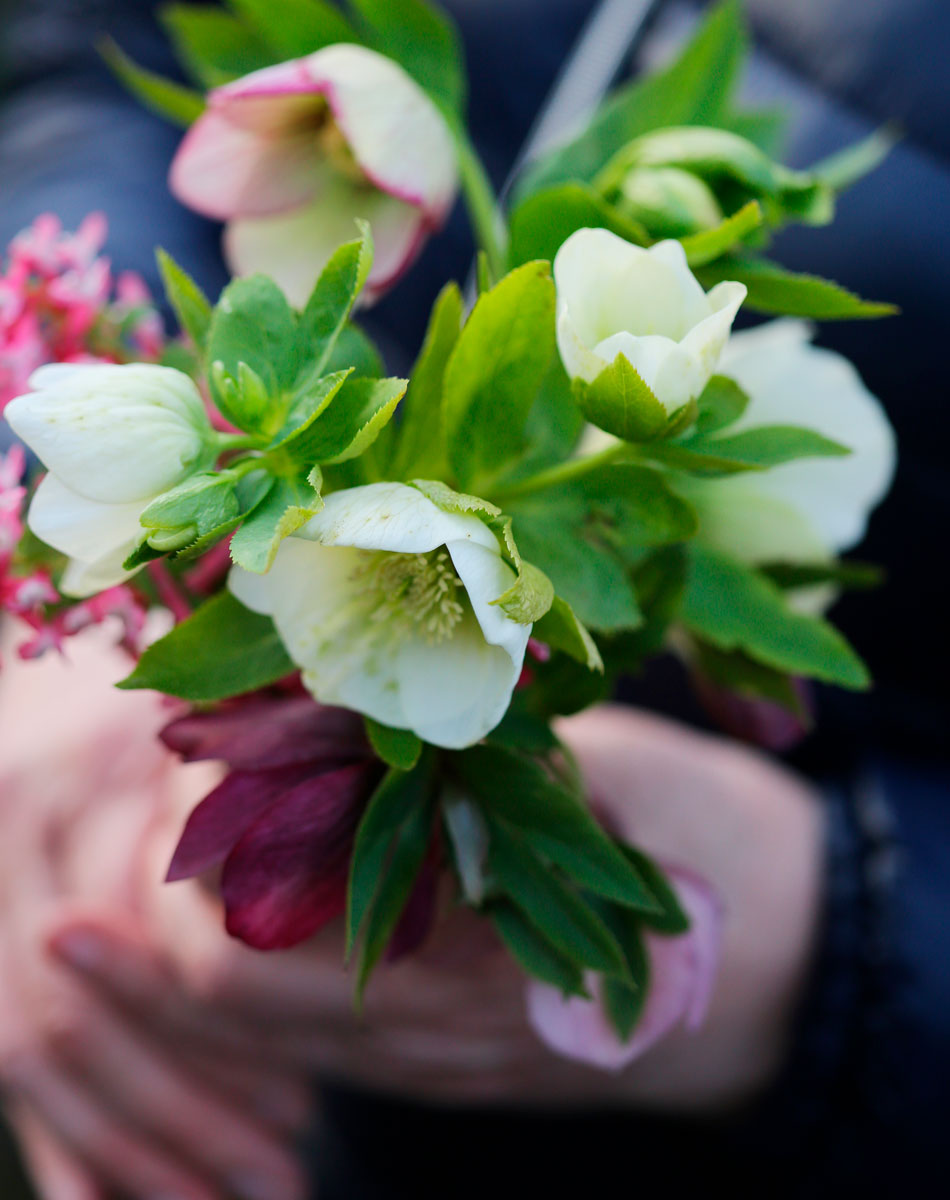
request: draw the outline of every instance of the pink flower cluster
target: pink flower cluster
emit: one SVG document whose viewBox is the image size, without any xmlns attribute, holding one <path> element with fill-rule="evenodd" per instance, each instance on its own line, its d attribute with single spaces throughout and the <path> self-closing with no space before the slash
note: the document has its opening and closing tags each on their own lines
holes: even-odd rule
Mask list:
<svg viewBox="0 0 950 1200">
<path fill-rule="evenodd" d="M 119 618 L 122 630 L 121 643 L 131 654 L 141 653 L 146 609 L 133 589 L 125 585 L 115 586 L 79 603 L 64 603 L 45 569 L 33 569 L 24 573 L 15 569 L 15 555 L 23 530 L 23 508 L 27 490 L 23 483 L 27 459 L 21 446 L 15 446 L 4 456 L 0 456 L 0 614 L 7 613 L 16 616 L 30 628 L 32 634 L 17 649 L 23 659 L 37 658 L 50 649 L 62 650 L 65 640 L 91 625 L 101 623 L 111 616 Z"/>
<path fill-rule="evenodd" d="M 164 327 L 143 279 L 134 272 L 122 272 L 114 279 L 109 260 L 100 254 L 108 230 L 104 215 L 96 213 L 88 215 L 75 233 L 64 232 L 58 217 L 45 213 L 12 240 L 0 268 L 0 413 L 9 400 L 27 390 L 30 374 L 46 362 L 112 362 L 154 360 L 161 355 L 165 342 Z"/>
</svg>

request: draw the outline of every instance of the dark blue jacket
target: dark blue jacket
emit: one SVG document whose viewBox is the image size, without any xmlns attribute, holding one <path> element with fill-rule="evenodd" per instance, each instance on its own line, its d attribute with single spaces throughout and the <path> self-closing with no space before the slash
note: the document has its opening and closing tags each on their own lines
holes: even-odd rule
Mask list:
<svg viewBox="0 0 950 1200">
<path fill-rule="evenodd" d="M 871 696 L 822 695 L 819 731 L 796 756 L 797 765 L 830 783 L 829 895 L 822 947 L 785 1077 L 752 1111 L 713 1121 L 676 1121 L 643 1114 L 452 1113 L 346 1092 L 331 1092 L 320 1162 L 324 1198 L 515 1196 L 665 1187 L 667 1196 L 726 1186 L 734 1196 L 944 1196 L 942 1149 L 950 1108 L 950 779 L 945 750 L 949 705 L 946 603 L 939 580 L 950 521 L 950 490 L 944 438 L 950 437 L 946 359 L 950 281 L 950 97 L 944 72 L 950 57 L 950 7 L 942 0 L 748 0 L 758 44 L 749 82 L 752 97 L 792 104 L 791 160 L 801 166 L 894 117 L 907 133 L 885 166 L 846 195 L 833 228 L 785 232 L 774 252 L 789 267 L 825 274 L 870 297 L 897 301 L 904 314 L 891 322 L 824 327 L 820 340 L 850 356 L 897 426 L 902 458 L 894 493 L 874 519 L 861 556 L 884 563 L 890 578 L 884 590 L 842 602 L 835 616 L 868 659 L 878 683 Z M 69 227 L 94 207 L 109 213 L 111 257 L 153 279 L 152 246 L 162 244 L 214 293 L 225 280 L 215 227 L 175 205 L 164 178 L 179 133 L 149 116 L 112 83 L 90 47 L 94 33 L 108 31 L 139 60 L 163 71 L 172 68 L 147 0 L 29 0 L 12 8 L 0 44 L 7 65 L 6 92 L 0 98 L 0 243 L 43 210 L 55 210 Z M 586 15 L 592 0 L 449 0 L 468 44 L 473 132 L 496 180 L 503 178 Z M 396 369 L 406 365 L 418 345 L 428 305 L 446 276 L 465 277 L 472 250 L 459 213 L 397 293 L 374 311 L 373 323 Z M 658 676 L 653 703 L 691 715 L 678 685 Z M 660 39 L 693 15 L 687 5 L 669 3 L 653 35 Z"/>
</svg>

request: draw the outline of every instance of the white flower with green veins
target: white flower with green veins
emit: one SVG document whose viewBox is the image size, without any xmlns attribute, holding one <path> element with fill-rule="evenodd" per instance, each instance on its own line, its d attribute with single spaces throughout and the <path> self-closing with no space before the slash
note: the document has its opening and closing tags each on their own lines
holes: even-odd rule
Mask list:
<svg viewBox="0 0 950 1200">
<path fill-rule="evenodd" d="M 418 489 L 402 483 L 377 483 L 330 493 L 321 512 L 281 545 L 270 572 L 260 576 L 236 567 L 230 575 L 230 589 L 249 609 L 271 616 L 292 659 L 302 668 L 305 685 L 320 702 L 354 709 L 386 725 L 411 731 L 430 744 L 455 749 L 475 744 L 503 718 L 520 674 L 532 625 L 516 622 L 495 602 L 516 583 L 516 573 L 504 559 L 497 535 L 472 512 L 444 511 Z"/>
<path fill-rule="evenodd" d="M 150 364 L 53 364 L 39 368 L 30 378 L 31 391 L 9 402 L 4 414 L 14 431 L 31 448 L 48 470 L 32 501 L 27 522 L 35 535 L 70 558 L 60 586 L 66 595 L 87 596 L 122 581 L 131 574 L 122 565 L 143 536 L 139 516 L 152 500 L 214 462 L 215 437 L 194 381 L 178 370 Z"/>
</svg>

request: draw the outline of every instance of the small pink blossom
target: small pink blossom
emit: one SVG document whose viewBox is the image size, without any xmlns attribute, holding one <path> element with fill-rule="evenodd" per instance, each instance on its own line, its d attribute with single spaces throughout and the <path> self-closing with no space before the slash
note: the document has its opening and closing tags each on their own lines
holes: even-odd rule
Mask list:
<svg viewBox="0 0 950 1200">
<path fill-rule="evenodd" d="M 366 218 L 372 229 L 376 252 L 363 300 L 370 303 L 396 282 L 415 258 L 429 234 L 444 224 L 458 191 L 455 149 L 445 120 L 423 90 L 393 61 L 362 46 L 343 44 L 324 47 L 307 57 L 260 70 L 210 93 L 207 109 L 186 135 L 171 167 L 170 188 L 181 201 L 197 211 L 227 222 L 225 249 L 231 268 L 240 275 L 262 269 L 275 277 L 293 303 L 303 305 L 332 250 L 355 236 L 354 218 Z"/>
</svg>

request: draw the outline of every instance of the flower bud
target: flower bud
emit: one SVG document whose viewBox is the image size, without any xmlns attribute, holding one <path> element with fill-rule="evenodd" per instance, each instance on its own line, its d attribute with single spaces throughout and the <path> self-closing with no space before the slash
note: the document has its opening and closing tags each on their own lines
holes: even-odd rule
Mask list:
<svg viewBox="0 0 950 1200">
<path fill-rule="evenodd" d="M 710 187 L 696 176 L 676 167 L 639 167 L 630 171 L 621 184 L 618 206 L 624 214 L 644 226 L 653 237 L 662 238 L 681 237 L 715 227 L 724 219 L 723 211 Z"/>
</svg>

